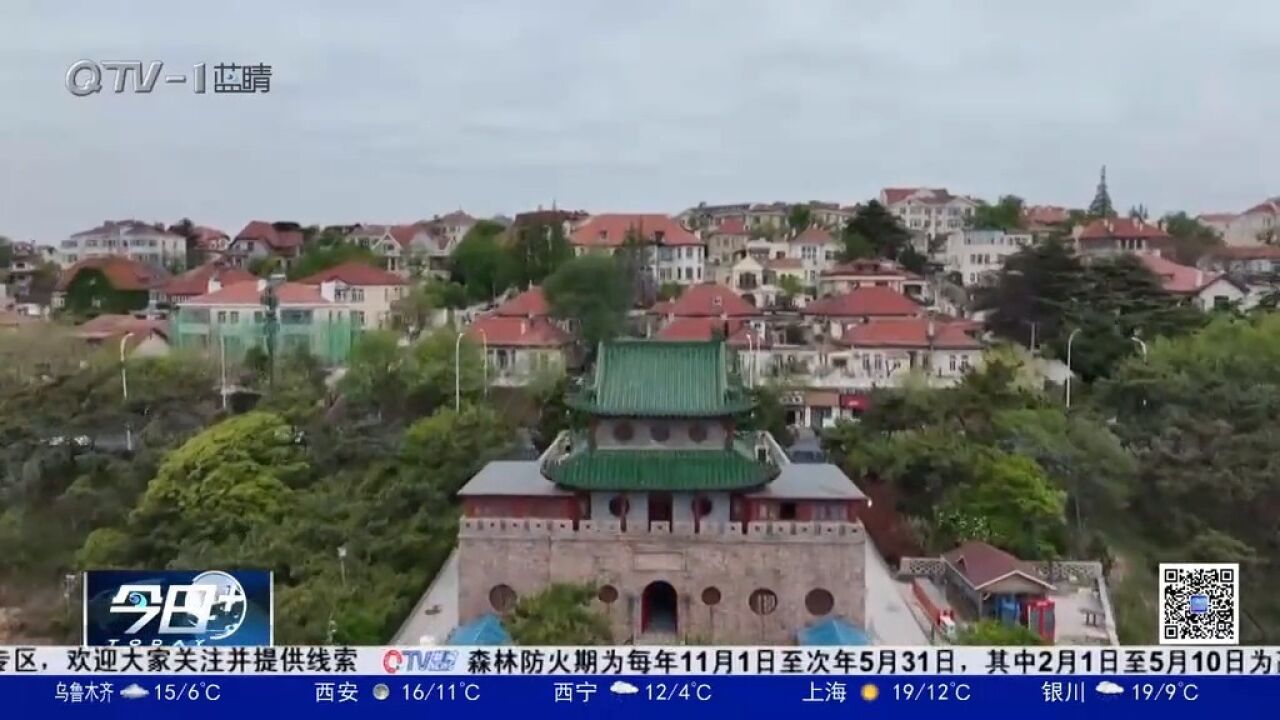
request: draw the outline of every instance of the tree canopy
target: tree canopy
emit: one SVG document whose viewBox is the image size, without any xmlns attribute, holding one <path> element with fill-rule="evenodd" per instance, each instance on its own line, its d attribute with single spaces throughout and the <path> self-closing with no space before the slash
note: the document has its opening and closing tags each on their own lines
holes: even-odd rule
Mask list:
<svg viewBox="0 0 1280 720">
<path fill-rule="evenodd" d="M 623 332 L 627 312 L 632 304 L 632 287 L 626 268 L 612 256 L 589 254 L 567 261 L 545 281 L 543 290 L 553 315 L 573 322 L 577 325 L 582 342 L 589 348 L 593 348 L 600 342 L 615 337 Z"/>
<path fill-rule="evenodd" d="M 927 259 L 914 248 L 911 234 L 887 208 L 877 201 L 873 200 L 859 208 L 853 217 L 849 219 L 841 233 L 842 251 L 842 260 L 848 261 L 866 257 L 881 257 L 902 263 L 904 267 L 914 272 L 922 272 Z"/>
<path fill-rule="evenodd" d="M 521 598 L 504 622 L 513 640 L 520 645 L 576 645 L 583 646 L 611 644 L 613 640 L 608 619 L 590 606 L 597 593 L 593 586 L 553 583 L 538 593 Z"/>
<path fill-rule="evenodd" d="M 1016 195 L 1005 195 L 1000 197 L 995 204 L 979 203 L 968 223 L 971 228 L 985 230 L 997 230 L 1014 231 L 1023 227 L 1024 200 Z"/>
</svg>

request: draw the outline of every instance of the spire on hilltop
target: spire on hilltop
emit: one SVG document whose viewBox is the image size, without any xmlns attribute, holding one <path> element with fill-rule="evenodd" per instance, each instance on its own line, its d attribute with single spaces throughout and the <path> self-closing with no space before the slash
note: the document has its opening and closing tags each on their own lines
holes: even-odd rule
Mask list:
<svg viewBox="0 0 1280 720">
<path fill-rule="evenodd" d="M 1100 180 L 1094 198 L 1089 207 L 1088 211 L 1091 216 L 1100 217 L 1115 217 L 1115 211 L 1108 190 L 1106 178 L 1106 169 L 1105 165 L 1101 167 Z"/>
</svg>

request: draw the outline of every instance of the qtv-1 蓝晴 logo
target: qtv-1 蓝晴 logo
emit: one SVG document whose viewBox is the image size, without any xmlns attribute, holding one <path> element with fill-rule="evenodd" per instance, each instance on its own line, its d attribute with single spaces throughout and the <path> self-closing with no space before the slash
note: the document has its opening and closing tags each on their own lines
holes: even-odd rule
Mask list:
<svg viewBox="0 0 1280 720">
<path fill-rule="evenodd" d="M 178 645 L 207 645 L 250 646 L 271 644 L 271 573 L 266 571 L 89 571 L 85 578 L 85 644 L 143 646 Z"/>
</svg>

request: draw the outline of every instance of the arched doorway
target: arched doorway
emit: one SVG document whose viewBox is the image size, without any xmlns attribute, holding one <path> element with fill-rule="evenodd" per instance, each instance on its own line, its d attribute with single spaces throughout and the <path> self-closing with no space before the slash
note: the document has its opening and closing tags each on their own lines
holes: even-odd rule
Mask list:
<svg viewBox="0 0 1280 720">
<path fill-rule="evenodd" d="M 647 586 L 642 593 L 641 614 L 641 632 L 677 633 L 678 625 L 678 599 L 676 591 L 670 583 L 663 581 L 655 581 Z"/>
</svg>

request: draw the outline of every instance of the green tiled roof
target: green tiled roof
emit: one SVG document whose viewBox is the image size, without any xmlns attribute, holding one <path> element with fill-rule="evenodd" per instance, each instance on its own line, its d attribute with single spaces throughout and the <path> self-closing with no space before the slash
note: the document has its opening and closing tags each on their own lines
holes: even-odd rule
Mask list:
<svg viewBox="0 0 1280 720">
<path fill-rule="evenodd" d="M 728 450 L 634 450 L 596 449 L 576 452 L 545 464 L 543 470 L 546 476 L 559 485 L 584 490 L 655 491 L 731 490 L 755 487 L 766 483 L 777 474 L 777 468 L 771 464 L 761 463 L 736 451 Z"/>
<path fill-rule="evenodd" d="M 710 417 L 734 414 L 751 408 L 753 402 L 731 373 L 725 344 L 719 341 L 699 342 L 667 342 L 621 340 L 601 344 L 591 382 L 570 401 L 572 406 L 591 413 L 615 416 L 684 417 Z"/>
</svg>

